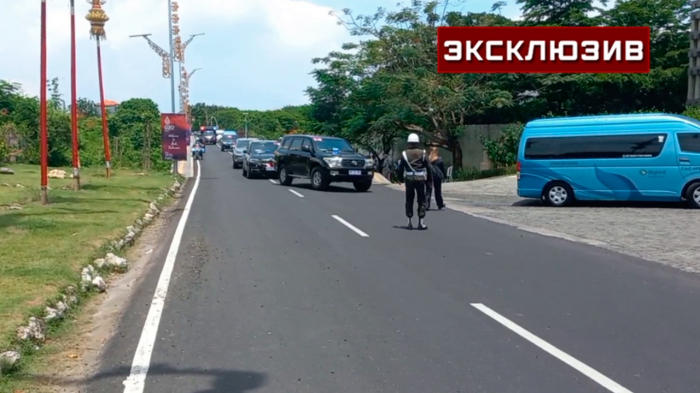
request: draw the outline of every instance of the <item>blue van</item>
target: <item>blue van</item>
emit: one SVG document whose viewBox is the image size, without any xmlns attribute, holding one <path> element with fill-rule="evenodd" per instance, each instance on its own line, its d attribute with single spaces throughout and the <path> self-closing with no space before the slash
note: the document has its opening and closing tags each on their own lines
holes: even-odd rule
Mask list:
<svg viewBox="0 0 700 393">
<path fill-rule="evenodd" d="M 666 114 L 631 114 L 540 119 L 526 123 L 518 150 L 518 196 L 525 198 L 535 198 L 550 206 L 569 206 L 577 200 L 588 201 L 686 201 L 692 208 L 700 208 L 700 121 L 685 116 Z"/>
</svg>

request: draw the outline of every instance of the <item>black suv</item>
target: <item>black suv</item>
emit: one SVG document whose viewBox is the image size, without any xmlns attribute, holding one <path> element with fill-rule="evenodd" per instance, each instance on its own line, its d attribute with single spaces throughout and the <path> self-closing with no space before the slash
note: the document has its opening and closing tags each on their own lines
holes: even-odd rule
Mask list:
<svg viewBox="0 0 700 393">
<path fill-rule="evenodd" d="M 369 190 L 372 184 L 373 176 L 373 160 L 357 153 L 355 149 L 345 140 L 341 138 L 320 136 L 298 135 L 290 135 L 283 138 L 279 147 L 275 152 L 275 160 L 281 185 L 290 185 L 294 178 L 311 179 L 312 187 L 316 190 L 326 190 L 331 183 L 338 182 L 351 182 L 357 191 L 364 192 Z"/>
</svg>

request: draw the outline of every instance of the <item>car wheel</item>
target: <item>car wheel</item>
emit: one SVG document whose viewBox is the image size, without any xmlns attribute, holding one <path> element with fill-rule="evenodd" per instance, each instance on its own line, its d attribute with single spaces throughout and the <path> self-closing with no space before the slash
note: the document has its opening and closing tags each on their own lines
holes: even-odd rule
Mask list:
<svg viewBox="0 0 700 393">
<path fill-rule="evenodd" d="M 700 182 L 697 182 L 690 185 L 686 193 L 686 199 L 690 207 L 696 209 L 700 209 Z"/>
<path fill-rule="evenodd" d="M 282 166 L 279 170 L 279 180 L 280 184 L 287 186 L 291 185 L 293 180 L 293 178 L 289 177 L 287 172 L 286 167 Z"/>
<path fill-rule="evenodd" d="M 542 196 L 542 200 L 545 205 L 555 207 L 563 207 L 572 205 L 574 201 L 574 192 L 568 184 L 560 181 L 556 181 L 547 185 L 544 190 Z"/>
<path fill-rule="evenodd" d="M 312 188 L 319 191 L 323 191 L 327 189 L 330 183 L 330 180 L 328 175 L 321 167 L 317 167 L 312 170 L 311 175 Z"/>
<path fill-rule="evenodd" d="M 357 181 L 353 182 L 354 188 L 359 192 L 366 192 L 370 189 L 372 185 L 372 181 L 370 180 L 366 180 L 368 181 Z"/>
</svg>

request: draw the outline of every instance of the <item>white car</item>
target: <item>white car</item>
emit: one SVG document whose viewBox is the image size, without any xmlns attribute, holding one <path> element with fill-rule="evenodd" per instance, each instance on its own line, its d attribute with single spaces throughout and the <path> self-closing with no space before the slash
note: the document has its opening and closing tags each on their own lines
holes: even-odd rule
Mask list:
<svg viewBox="0 0 700 393">
<path fill-rule="evenodd" d="M 217 130 L 216 131 L 216 138 L 217 144 L 221 139 L 223 135 L 224 131 L 224 130 L 219 129 Z"/>
</svg>

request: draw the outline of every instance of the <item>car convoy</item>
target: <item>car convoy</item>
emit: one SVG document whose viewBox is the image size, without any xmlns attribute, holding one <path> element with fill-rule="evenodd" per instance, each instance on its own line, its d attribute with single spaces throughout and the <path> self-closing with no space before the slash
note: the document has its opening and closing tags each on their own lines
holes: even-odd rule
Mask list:
<svg viewBox="0 0 700 393">
<path fill-rule="evenodd" d="M 241 174 L 248 179 L 259 178 L 277 178 L 280 184 L 288 186 L 295 180 L 310 180 L 312 188 L 319 191 L 327 190 L 332 183 L 351 183 L 358 192 L 366 192 L 371 188 L 374 175 L 374 160 L 359 153 L 343 138 L 309 135 L 288 135 L 276 140 L 261 140 L 257 138 L 239 138 L 236 133 L 225 131 L 218 142 L 222 151 L 229 151 L 232 158 L 232 169 L 241 169 Z M 215 130 L 202 130 L 201 139 L 204 144 L 217 144 Z"/>
</svg>

